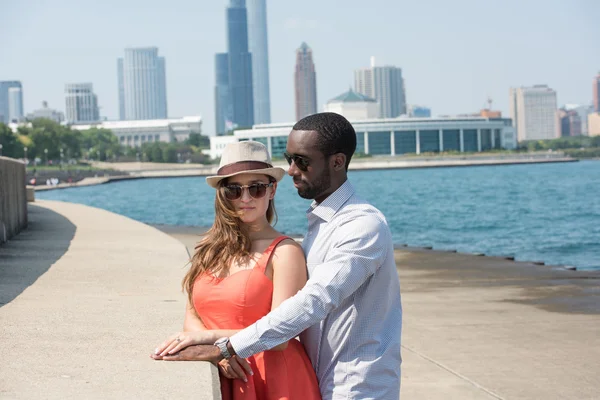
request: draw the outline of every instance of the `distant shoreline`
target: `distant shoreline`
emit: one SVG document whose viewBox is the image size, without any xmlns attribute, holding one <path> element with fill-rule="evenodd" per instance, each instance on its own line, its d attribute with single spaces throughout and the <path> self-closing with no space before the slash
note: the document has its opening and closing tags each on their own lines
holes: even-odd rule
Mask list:
<svg viewBox="0 0 600 400">
<path fill-rule="evenodd" d="M 526 154 L 518 156 L 513 155 L 499 156 L 451 156 L 396 159 L 392 158 L 358 158 L 351 163 L 349 169 L 350 171 L 373 170 L 409 169 L 436 168 L 446 168 L 535 164 L 579 162 L 578 159 L 559 155 L 541 154 L 530 155 Z M 63 183 L 53 186 L 42 185 L 33 187 L 35 191 L 41 191 L 103 184 L 127 180 L 157 178 L 202 177 L 217 174 L 218 166 L 209 167 L 186 164 L 163 165 L 154 163 L 131 163 L 130 169 L 125 171 L 128 175 L 110 176 L 87 178 L 75 183 Z M 286 169 L 288 164 L 274 163 L 275 165 Z M 103 166 L 110 166 L 110 163 L 102 163 Z"/>
<path fill-rule="evenodd" d="M 537 260 L 518 260 L 513 256 L 491 255 L 492 254 L 460 252 L 456 250 L 436 249 L 431 246 L 410 246 L 406 244 L 394 244 L 394 252 L 401 252 L 405 251 L 412 252 L 422 252 L 434 254 L 447 254 L 454 253 L 469 256 L 491 258 L 501 260 L 513 261 L 515 263 L 525 265 L 545 266 L 550 269 L 569 270 L 582 272 L 585 271 L 589 272 L 596 270 L 577 269 L 575 266 L 546 264 L 544 261 Z M 190 258 L 193 254 L 193 250 L 196 243 L 200 241 L 202 234 L 211 227 L 169 225 L 161 224 L 147 224 L 179 240 L 186 245 Z M 303 239 L 303 235 L 299 233 L 286 234 L 300 243 Z"/>
</svg>

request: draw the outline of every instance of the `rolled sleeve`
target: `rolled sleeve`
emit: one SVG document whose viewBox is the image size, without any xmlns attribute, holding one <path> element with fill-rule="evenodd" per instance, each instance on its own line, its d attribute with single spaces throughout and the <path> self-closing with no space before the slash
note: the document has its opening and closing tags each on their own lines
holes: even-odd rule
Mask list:
<svg viewBox="0 0 600 400">
<path fill-rule="evenodd" d="M 382 220 L 368 215 L 343 223 L 338 229 L 338 237 L 323 263 L 317 266 L 304 288 L 294 296 L 281 303 L 278 307 L 252 325 L 234 335 L 230 339 L 233 347 L 238 355 L 244 358 L 272 348 L 295 337 L 309 327 L 325 319 L 328 314 L 356 291 L 385 261 L 390 242 L 389 231 Z"/>
</svg>

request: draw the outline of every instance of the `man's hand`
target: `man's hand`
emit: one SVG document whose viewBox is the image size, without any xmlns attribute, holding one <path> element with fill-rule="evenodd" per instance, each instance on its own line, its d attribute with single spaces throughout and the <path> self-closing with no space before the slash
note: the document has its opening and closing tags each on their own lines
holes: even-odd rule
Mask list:
<svg viewBox="0 0 600 400">
<path fill-rule="evenodd" d="M 206 361 L 216 363 L 223 359 L 220 351 L 218 347 L 213 345 L 193 345 L 185 348 L 174 354 L 166 355 L 163 356 L 155 354 L 151 354 L 151 358 L 156 360 L 173 361 Z"/>
<path fill-rule="evenodd" d="M 253 375 L 253 371 L 248 362 L 244 359 L 234 355 L 229 360 L 223 359 L 216 365 L 221 371 L 223 375 L 227 378 L 232 379 L 240 379 L 247 383 L 246 374 Z"/>
</svg>

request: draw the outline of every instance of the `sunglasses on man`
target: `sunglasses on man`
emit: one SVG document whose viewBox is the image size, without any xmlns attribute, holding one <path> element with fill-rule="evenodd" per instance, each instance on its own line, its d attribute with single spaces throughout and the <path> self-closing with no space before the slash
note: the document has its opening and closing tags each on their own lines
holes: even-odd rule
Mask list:
<svg viewBox="0 0 600 400">
<path fill-rule="evenodd" d="M 309 158 L 301 155 L 293 154 L 287 152 L 283 152 L 284 157 L 290 166 L 291 166 L 292 161 L 301 171 L 306 172 L 311 162 Z M 323 156 L 327 157 L 342 152 L 337 150 Z"/>
<path fill-rule="evenodd" d="M 299 155 L 293 154 L 286 152 L 283 153 L 283 154 L 286 160 L 291 167 L 292 160 L 296 166 L 302 171 L 305 172 L 307 171 L 310 164 L 310 159 L 306 157 Z"/>
</svg>

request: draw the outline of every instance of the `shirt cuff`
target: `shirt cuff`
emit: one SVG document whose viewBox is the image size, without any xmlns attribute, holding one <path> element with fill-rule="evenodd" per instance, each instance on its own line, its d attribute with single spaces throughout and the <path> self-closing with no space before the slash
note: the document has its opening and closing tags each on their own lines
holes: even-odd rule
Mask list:
<svg viewBox="0 0 600 400">
<path fill-rule="evenodd" d="M 258 349 L 259 345 L 259 341 L 254 328 L 250 326 L 230 337 L 230 342 L 237 355 L 242 358 L 247 358 L 251 356 L 265 350 Z"/>
</svg>

